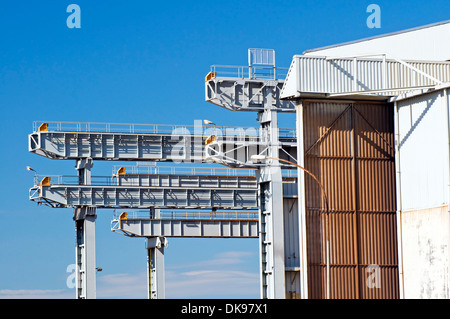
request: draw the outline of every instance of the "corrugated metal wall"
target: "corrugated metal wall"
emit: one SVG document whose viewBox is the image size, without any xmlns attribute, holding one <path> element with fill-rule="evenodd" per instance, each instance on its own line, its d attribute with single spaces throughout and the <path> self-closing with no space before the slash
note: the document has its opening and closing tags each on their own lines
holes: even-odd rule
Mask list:
<svg viewBox="0 0 450 319">
<path fill-rule="evenodd" d="M 369 59 L 360 57 L 356 61 L 351 58 L 342 58 L 328 59 L 324 57 L 320 57 L 296 55 L 293 59 L 281 93 L 281 97 L 297 96 L 298 92 L 325 93 L 337 93 L 400 88 L 422 86 L 436 85 L 436 82 L 405 65 L 395 60 L 388 60 L 384 61 L 380 58 Z M 443 82 L 450 82 L 450 62 L 404 61 L 411 66 Z M 391 92 L 377 93 L 377 95 L 397 95 L 403 92 Z"/>
<path fill-rule="evenodd" d="M 326 101 L 303 101 L 304 158 L 305 168 L 311 171 L 321 182 L 328 197 L 329 209 L 328 213 L 330 245 L 330 284 L 331 298 L 399 298 L 397 250 L 395 178 L 393 107 L 385 104 L 377 103 L 338 103 Z M 327 285 L 326 274 L 326 205 L 319 186 L 310 176 L 306 175 L 305 184 L 308 261 L 308 293 L 310 298 L 325 298 Z M 370 283 L 376 277 L 376 287 Z"/>
</svg>

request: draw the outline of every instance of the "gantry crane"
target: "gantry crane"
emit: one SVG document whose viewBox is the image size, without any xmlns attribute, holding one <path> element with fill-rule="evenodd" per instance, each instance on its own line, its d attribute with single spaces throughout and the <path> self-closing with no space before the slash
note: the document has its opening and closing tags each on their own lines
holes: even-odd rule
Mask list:
<svg viewBox="0 0 450 319">
<path fill-rule="evenodd" d="M 76 179 L 65 176 L 37 176 L 36 183 L 30 190 L 30 199 L 39 203 L 58 208 L 73 208 L 77 235 L 77 298 L 96 298 L 95 277 L 95 229 L 96 209 L 101 208 L 147 209 L 151 211 L 157 211 L 161 208 L 228 209 L 249 210 L 258 208 L 258 191 L 254 176 L 213 175 L 204 176 L 197 174 L 125 174 L 126 170 L 120 170 L 108 179 L 103 177 L 100 183 L 90 174 L 95 160 L 107 161 L 168 162 L 178 161 L 208 163 L 212 160 L 204 150 L 205 143 L 210 136 L 205 127 L 190 127 L 192 134 L 187 127 L 179 127 L 159 125 L 121 125 L 90 123 L 34 122 L 34 132 L 29 135 L 29 151 L 53 160 L 75 160 L 78 174 Z M 250 157 L 266 147 L 254 133 L 257 129 L 249 131 L 251 135 L 246 134 L 243 128 L 215 127 L 214 142 L 220 144 L 227 154 L 227 160 L 233 156 L 242 161 L 242 168 L 251 164 Z M 147 237 L 147 246 L 149 253 L 149 277 L 154 277 L 153 284 L 149 286 L 149 298 L 164 298 L 163 248 L 167 245 L 166 237 L 184 235 L 176 234 L 141 233 L 134 236 Z M 255 222 L 253 221 L 246 232 L 234 232 L 225 237 L 255 237 Z M 295 136 L 285 133 L 282 143 L 287 149 L 295 147 Z M 224 235 L 216 232 L 199 234 L 205 237 L 213 237 Z M 233 223 L 235 219 L 228 220 L 220 219 L 218 224 Z M 124 215 L 119 220 L 119 225 L 123 225 Z M 218 134 L 218 130 L 223 130 L 227 135 Z M 127 226 L 132 222 L 132 218 L 127 218 Z M 132 233 L 121 226 L 122 232 Z M 165 219 L 165 223 L 179 223 Z M 158 219 L 154 213 L 152 223 Z M 160 283 L 156 289 L 155 281 Z M 290 177 L 289 184 L 294 181 Z"/>
</svg>

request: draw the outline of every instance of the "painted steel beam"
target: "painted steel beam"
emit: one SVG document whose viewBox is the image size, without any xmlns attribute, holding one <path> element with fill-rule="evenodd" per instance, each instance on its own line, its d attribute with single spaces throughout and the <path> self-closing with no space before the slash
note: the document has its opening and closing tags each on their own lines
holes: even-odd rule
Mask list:
<svg viewBox="0 0 450 319">
<path fill-rule="evenodd" d="M 96 299 L 96 277 L 95 232 L 96 208 L 80 207 L 75 209 L 74 216 L 76 235 L 76 299 Z"/>
<path fill-rule="evenodd" d="M 74 214 L 73 218 L 75 222 L 76 236 L 76 295 L 77 299 L 96 299 L 96 279 L 95 244 L 95 232 L 96 208 L 82 206 L 74 208 Z M 91 171 L 93 164 L 91 160 L 78 160 L 75 166 L 78 172 L 78 182 L 81 184 L 91 184 Z"/>
<path fill-rule="evenodd" d="M 204 208 L 215 207 L 223 209 L 247 209 L 256 208 L 258 204 L 257 199 L 257 189 L 221 188 L 192 188 L 190 189 L 182 187 L 144 187 L 122 186 L 97 186 L 75 185 L 48 185 L 46 186 L 37 186 L 30 189 L 30 200 L 46 205 L 59 208 L 64 207 L 73 207 L 84 206 L 100 208 L 147 208 L 154 207 L 158 208 L 162 207 L 175 208 Z"/>
<path fill-rule="evenodd" d="M 260 78 L 254 74 L 249 60 L 249 67 L 247 72 L 242 68 L 238 68 L 238 76 L 233 78 L 229 76 L 234 67 L 227 67 L 226 74 L 222 77 L 216 66 L 205 78 L 205 100 L 211 103 L 233 111 L 253 111 L 258 112 L 258 121 L 261 126 L 260 137 L 263 144 L 268 146 L 260 153 L 271 157 L 273 159 L 258 167 L 257 174 L 259 188 L 260 268 L 261 298 L 280 299 L 288 297 L 295 298 L 300 294 L 298 274 L 299 265 L 298 258 L 299 252 L 294 242 L 298 240 L 298 232 L 292 232 L 288 222 L 295 222 L 297 215 L 297 211 L 292 211 L 293 205 L 297 204 L 298 192 L 293 192 L 291 185 L 283 183 L 283 179 L 281 171 L 284 165 L 279 163 L 278 159 L 296 162 L 297 154 L 290 151 L 297 151 L 297 147 L 290 148 L 288 152 L 280 145 L 281 141 L 278 128 L 277 113 L 281 112 L 296 113 L 295 101 L 281 100 L 281 92 L 284 82 L 283 80 L 277 80 L 276 67 L 273 68 L 273 77 L 268 79 L 266 73 Z M 285 193 L 291 193 L 290 200 L 285 197 Z M 268 68 L 262 68 L 263 72 L 267 72 Z M 221 163 L 220 158 L 216 161 Z"/>
<path fill-rule="evenodd" d="M 258 220 L 242 219 L 243 220 L 231 219 L 226 220 L 220 219 L 128 219 L 114 219 L 111 224 L 111 231 L 118 232 L 131 237 L 191 237 L 214 238 L 257 238 L 259 233 Z"/>
<path fill-rule="evenodd" d="M 211 103 L 232 111 L 252 111 L 259 112 L 265 109 L 272 109 L 278 112 L 286 112 L 295 113 L 295 102 L 280 99 L 280 93 L 285 80 L 263 79 L 249 79 L 237 77 L 222 77 L 210 76 L 205 79 L 205 100 Z M 270 93 L 270 98 L 267 97 L 267 93 Z"/>
<path fill-rule="evenodd" d="M 52 207 L 59 208 L 74 208 L 82 206 L 101 208 L 149 208 L 154 207 L 159 208 L 163 207 L 172 208 L 192 208 L 197 209 L 214 207 L 222 209 L 252 209 L 258 207 L 258 190 L 249 188 L 196 188 L 174 187 L 170 186 L 154 187 L 112 186 L 70 185 L 48 185 L 44 186 L 36 186 L 30 189 L 30 200 Z M 296 184 L 290 183 L 283 184 L 284 196 L 288 198 L 297 196 L 295 188 Z"/>
<path fill-rule="evenodd" d="M 165 299 L 165 279 L 164 258 L 165 248 L 169 247 L 168 246 L 168 242 L 166 238 L 162 237 L 152 237 L 146 239 L 147 259 L 147 266 L 148 288 L 148 299 Z"/>
<path fill-rule="evenodd" d="M 248 189 L 257 189 L 256 177 L 252 176 L 215 175 L 196 175 L 174 174 L 126 174 L 122 175 L 116 175 L 114 181 L 117 186 L 138 186 L 161 187 L 173 187 L 196 188 L 225 188 Z"/>
<path fill-rule="evenodd" d="M 262 128 L 265 133 L 262 137 L 271 145 L 268 149 L 268 155 L 274 158 L 267 162 L 257 170 L 257 178 L 260 190 L 259 204 L 261 234 L 259 238 L 260 244 L 260 265 L 261 299 L 284 299 L 286 295 L 285 279 L 285 243 L 284 222 L 283 179 L 280 165 L 278 160 L 279 156 L 279 150 L 276 143 L 278 139 L 277 132 L 277 112 L 269 109 L 264 112 L 259 112 L 258 117 Z"/>
<path fill-rule="evenodd" d="M 99 132 L 73 132 L 57 131 L 36 131 L 29 135 L 29 151 L 47 158 L 63 160 L 76 160 L 86 158 L 90 158 L 94 160 L 127 161 L 180 162 L 207 163 L 212 162 L 205 150 L 205 141 L 211 136 L 205 135 L 161 134 L 146 134 Z M 253 136 L 222 136 L 218 135 L 214 137 L 214 142 L 220 149 L 221 154 L 238 162 L 243 166 L 247 165 L 252 168 L 251 156 L 262 152 L 268 146 L 260 141 L 256 128 Z M 279 145 L 282 150 L 279 154 L 287 154 L 296 157 L 296 145 L 295 130 L 287 130 L 280 133 Z"/>
<path fill-rule="evenodd" d="M 255 176 L 205 175 L 135 174 L 115 175 L 108 185 L 75 185 L 70 176 L 57 176 L 55 184 L 47 177 L 43 179 L 50 182 L 40 185 L 36 185 L 30 189 L 30 200 L 53 207 L 75 207 L 84 206 L 102 208 L 159 208 L 163 207 L 176 208 L 208 208 L 212 207 L 228 209 L 249 209 L 258 207 L 258 186 Z M 283 177 L 283 196 L 292 198 L 297 196 L 296 177 Z"/>
</svg>

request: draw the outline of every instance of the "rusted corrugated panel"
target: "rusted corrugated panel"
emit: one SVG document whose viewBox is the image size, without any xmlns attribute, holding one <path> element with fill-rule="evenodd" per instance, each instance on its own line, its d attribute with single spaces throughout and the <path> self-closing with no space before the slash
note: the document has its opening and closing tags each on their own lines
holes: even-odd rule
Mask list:
<svg viewBox="0 0 450 319">
<path fill-rule="evenodd" d="M 355 118 L 355 127 L 358 142 L 357 155 L 357 185 L 357 212 L 359 227 L 359 262 L 363 266 L 359 268 L 361 281 L 361 298 L 395 298 L 398 290 L 397 249 L 395 186 L 395 172 L 393 124 L 393 110 L 389 105 L 357 104 L 355 108 L 357 114 Z M 371 274 L 366 271 L 366 267 L 376 267 L 379 287 L 371 287 L 367 281 Z"/>
<path fill-rule="evenodd" d="M 336 265 L 331 268 L 330 278 L 331 276 L 331 298 L 352 299 L 357 298 L 355 287 L 355 282 L 357 281 L 355 269 L 357 267 L 350 265 Z"/>
<path fill-rule="evenodd" d="M 327 194 L 329 210 L 327 215 L 325 200 L 319 185 L 309 176 L 305 175 L 305 194 L 307 218 L 307 235 L 309 284 L 309 297 L 314 298 L 326 298 L 327 269 L 326 245 L 327 216 L 328 222 L 330 249 L 330 290 L 332 298 L 398 298 L 397 251 L 395 189 L 395 174 L 393 140 L 393 110 L 386 104 L 364 103 L 309 102 L 303 102 L 304 147 L 305 151 L 304 166 L 319 179 Z M 368 266 L 377 267 L 377 274 L 381 283 L 381 287 L 368 287 L 367 280 L 371 274 L 366 271 Z"/>
</svg>

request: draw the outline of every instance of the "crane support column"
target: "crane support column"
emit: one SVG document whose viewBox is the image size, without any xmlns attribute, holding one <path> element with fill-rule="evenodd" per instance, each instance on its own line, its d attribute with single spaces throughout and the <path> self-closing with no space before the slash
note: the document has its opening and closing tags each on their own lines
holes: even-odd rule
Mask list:
<svg viewBox="0 0 450 319">
<path fill-rule="evenodd" d="M 95 207 L 80 206 L 74 209 L 74 217 L 76 232 L 76 299 L 96 299 L 96 273 L 95 250 L 95 229 L 96 209 Z M 88 159 L 82 159 L 77 161 L 75 168 L 78 170 L 79 182 L 80 185 L 89 185 L 91 181 L 91 169 L 93 165 L 92 160 Z"/>
<path fill-rule="evenodd" d="M 261 279 L 261 298 L 276 299 L 285 299 L 285 272 L 283 210 L 283 190 L 281 168 L 278 159 L 269 159 L 266 164 L 257 170 L 257 178 L 260 188 L 260 255 L 261 269 L 260 273 Z M 267 143 L 267 155 L 274 158 L 279 158 L 279 148 L 277 118 L 277 112 L 272 109 L 274 88 L 266 90 L 265 98 L 268 106 L 264 111 L 258 113 L 258 120 L 261 126 L 261 140 Z"/>
<path fill-rule="evenodd" d="M 165 299 L 165 285 L 164 262 L 164 248 L 168 247 L 168 240 L 164 237 L 146 237 L 147 261 L 148 285 L 148 299 Z"/>
</svg>

